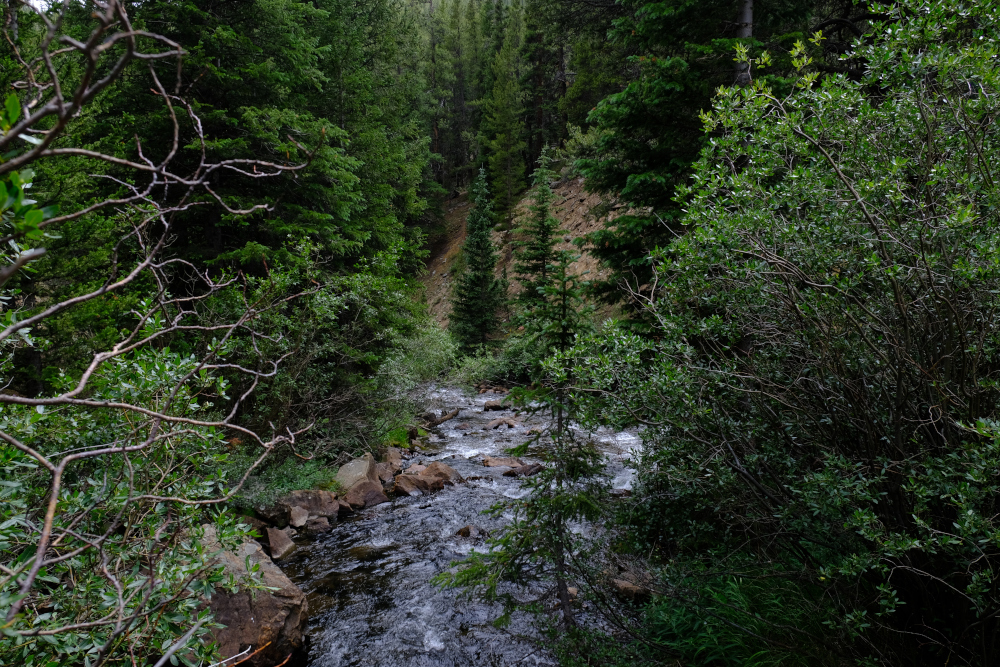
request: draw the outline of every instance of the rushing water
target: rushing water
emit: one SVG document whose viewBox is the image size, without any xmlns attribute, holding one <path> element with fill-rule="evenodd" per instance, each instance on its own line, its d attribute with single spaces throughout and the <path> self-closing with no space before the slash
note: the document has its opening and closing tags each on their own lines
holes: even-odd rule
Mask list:
<svg viewBox="0 0 1000 667">
<path fill-rule="evenodd" d="M 509 517 L 490 518 L 481 513 L 504 498 L 522 498 L 526 493 L 517 479 L 501 476 L 507 468 L 488 468 L 481 465 L 484 455 L 503 455 L 503 450 L 525 441 L 529 429 L 544 425 L 540 418 L 519 418 L 516 429 L 483 430 L 487 422 L 499 416 L 513 416 L 513 412 L 482 412 L 485 401 L 500 398 L 493 394 L 473 396 L 451 387 L 431 388 L 427 397 L 427 408 L 450 411 L 460 406 L 460 415 L 433 430 L 426 454 L 412 457 L 403 464 L 440 460 L 457 470 L 468 481 L 428 496 L 400 498 L 363 511 L 298 550 L 282 568 L 308 595 L 310 610 L 308 665 L 315 667 L 367 666 L 486 666 L 555 664 L 541 642 L 537 642 L 530 617 L 516 615 L 510 627 L 498 629 L 491 624 L 501 610 L 462 595 L 459 591 L 437 589 L 429 580 L 475 549 L 486 550 L 485 538 L 462 538 L 455 533 L 468 524 L 487 532 L 497 531 Z M 639 441 L 633 434 L 598 434 L 593 437 L 607 454 L 614 487 L 629 488 L 632 472 L 621 464 Z M 539 591 L 511 591 L 528 598 Z"/>
</svg>

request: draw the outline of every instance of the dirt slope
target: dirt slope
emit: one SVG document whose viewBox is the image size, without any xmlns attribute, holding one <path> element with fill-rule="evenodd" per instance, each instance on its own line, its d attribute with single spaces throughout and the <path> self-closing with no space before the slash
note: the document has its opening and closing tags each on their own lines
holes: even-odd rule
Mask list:
<svg viewBox="0 0 1000 667">
<path fill-rule="evenodd" d="M 421 279 L 425 287 L 425 298 L 432 315 L 441 326 L 446 327 L 451 310 L 450 300 L 455 269 L 466 234 L 465 221 L 471 207 L 470 203 L 463 194 L 450 202 L 445 215 L 447 241 L 433 250 L 427 265 L 427 274 Z M 607 208 L 600 196 L 584 192 L 582 177 L 561 182 L 553 188 L 554 198 L 553 212 L 566 236 L 574 239 L 601 228 L 605 222 L 620 215 L 623 211 L 616 210 L 603 214 L 596 213 Z M 494 231 L 493 236 L 500 258 L 496 271 L 500 276 L 506 268 L 509 275 L 513 259 L 513 233 Z M 609 272 L 601 267 L 596 259 L 585 252 L 572 266 L 573 273 L 586 274 L 585 280 L 606 278 Z M 531 192 L 527 191 L 515 209 L 515 227 L 520 217 L 527 215 Z M 520 290 L 520 286 L 510 274 L 513 294 Z M 559 243 L 559 249 L 574 249 L 569 243 Z"/>
</svg>

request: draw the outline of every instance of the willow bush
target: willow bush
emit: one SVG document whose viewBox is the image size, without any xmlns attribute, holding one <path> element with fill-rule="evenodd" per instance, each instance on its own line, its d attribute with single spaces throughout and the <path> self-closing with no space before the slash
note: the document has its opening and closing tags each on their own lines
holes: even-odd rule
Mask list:
<svg viewBox="0 0 1000 667">
<path fill-rule="evenodd" d="M 860 38 L 846 59 L 867 65 L 863 78 L 813 71 L 809 54 L 818 51 L 822 34 L 796 46 L 791 54 L 801 77 L 793 93 L 779 98 L 764 84 L 720 89 L 713 111 L 702 116 L 710 139 L 691 183 L 677 195 L 686 206 L 686 232 L 658 252 L 650 311 L 657 323 L 653 342 L 612 328 L 581 353 L 592 395 L 606 398 L 607 418 L 646 423 L 641 487 L 623 514 L 621 543 L 648 554 L 661 596 L 652 606 L 695 611 L 730 633 L 818 663 L 993 665 L 1000 624 L 998 489 L 1000 446 L 997 429 L 1000 370 L 1000 262 L 995 122 L 1000 111 L 997 43 L 1000 15 L 997 2 L 899 2 L 891 18 Z M 783 604 L 741 609 L 712 585 L 733 579 L 781 582 Z M 650 613 L 645 622 L 662 650 L 676 652 L 662 614 Z M 763 55 L 752 62 L 758 72 L 770 61 Z"/>
</svg>

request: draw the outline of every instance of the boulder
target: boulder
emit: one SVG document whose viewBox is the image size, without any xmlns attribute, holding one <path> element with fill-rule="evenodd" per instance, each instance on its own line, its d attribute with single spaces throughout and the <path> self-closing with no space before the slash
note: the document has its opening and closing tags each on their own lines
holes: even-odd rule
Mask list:
<svg viewBox="0 0 1000 667">
<path fill-rule="evenodd" d="M 514 477 L 525 476 L 523 477 L 531 476 L 540 472 L 544 469 L 542 465 L 537 463 L 533 464 L 529 464 L 513 468 L 504 472 L 502 476 Z"/>
<path fill-rule="evenodd" d="M 384 484 L 392 481 L 395 472 L 389 463 L 382 462 L 377 464 L 376 471 L 380 481 Z"/>
<path fill-rule="evenodd" d="M 296 505 L 290 509 L 289 517 L 289 525 L 295 528 L 299 528 L 305 525 L 309 519 L 310 513 L 308 510 L 300 506 Z"/>
<path fill-rule="evenodd" d="M 375 482 L 379 481 L 376 466 L 374 459 L 370 453 L 366 453 L 362 458 L 355 459 L 341 467 L 338 471 L 336 477 L 336 481 L 345 489 L 350 489 L 360 482 L 364 480 Z"/>
<path fill-rule="evenodd" d="M 308 536 L 315 536 L 333 529 L 327 517 L 317 517 L 309 519 L 305 526 L 305 531 Z"/>
<path fill-rule="evenodd" d="M 338 498 L 338 512 L 337 516 L 339 517 L 351 514 L 355 511 L 353 509 L 343 498 Z"/>
<path fill-rule="evenodd" d="M 420 478 L 428 485 L 430 492 L 443 490 L 445 482 L 443 478 L 439 477 L 429 477 L 422 474 L 416 477 Z"/>
<path fill-rule="evenodd" d="M 520 467 L 525 465 L 520 459 L 512 457 L 498 457 L 486 456 L 483 461 L 483 465 L 487 467 Z"/>
<path fill-rule="evenodd" d="M 271 506 L 256 508 L 256 514 L 265 524 L 273 526 L 282 527 L 288 525 L 290 508 L 286 505 L 277 503 Z"/>
<path fill-rule="evenodd" d="M 643 603 L 649 600 L 651 596 L 651 591 L 647 588 L 626 579 L 615 578 L 610 581 L 618 597 L 626 600 L 638 603 Z"/>
<path fill-rule="evenodd" d="M 508 428 L 515 428 L 517 425 L 515 421 L 509 418 L 501 417 L 503 418 L 498 418 L 491 421 L 487 424 L 486 429 L 496 429 L 505 424 Z"/>
<path fill-rule="evenodd" d="M 464 482 L 465 481 L 458 472 L 449 466 L 439 461 L 435 461 L 426 467 L 419 475 L 426 478 L 440 478 L 444 484 L 451 485 Z"/>
<path fill-rule="evenodd" d="M 296 506 L 306 509 L 309 515 L 319 517 L 323 516 L 328 517 L 337 515 L 339 507 L 336 494 L 323 490 L 299 490 L 294 491 L 279 499 L 278 504 L 286 506 L 290 509 Z"/>
<path fill-rule="evenodd" d="M 494 401 L 487 401 L 484 405 L 483 412 L 491 411 L 502 411 L 507 409 L 507 407 L 503 405 L 503 401 L 492 400 Z"/>
<path fill-rule="evenodd" d="M 231 658 L 249 649 L 247 656 L 264 647 L 262 651 L 248 658 L 241 664 L 247 667 L 270 667 L 280 663 L 302 646 L 308 607 L 306 597 L 267 556 L 256 541 L 250 540 L 234 551 L 222 551 L 213 526 L 205 526 L 205 535 L 202 541 L 209 552 L 218 552 L 213 559 L 214 563 L 223 566 L 225 574 L 244 580 L 249 577 L 248 566 L 259 565 L 259 583 L 266 588 L 251 592 L 243 588 L 238 593 L 232 593 L 220 587 L 215 589 L 209 604 L 217 622 L 225 627 L 212 629 L 212 633 L 223 659 Z"/>
<path fill-rule="evenodd" d="M 456 534 L 458 536 L 468 538 L 475 538 L 479 537 L 482 533 L 479 528 L 473 525 L 467 525 L 457 531 Z"/>
<path fill-rule="evenodd" d="M 411 464 L 403 473 L 412 475 L 421 474 L 428 467 L 421 464 Z"/>
<path fill-rule="evenodd" d="M 430 493 L 430 487 L 427 481 L 419 475 L 398 475 L 395 480 L 394 493 L 399 496 L 418 496 L 426 493 Z"/>
<path fill-rule="evenodd" d="M 288 556 L 295 550 L 296 546 L 286 531 L 268 527 L 266 530 L 271 556 L 274 560 L 280 560 Z"/>
<path fill-rule="evenodd" d="M 393 473 L 396 474 L 402 469 L 402 453 L 400 449 L 393 447 L 388 447 L 384 450 L 383 457 L 383 463 L 388 464 Z M 414 439 L 417 437 L 414 434 Z"/>
<path fill-rule="evenodd" d="M 351 488 L 345 496 L 346 502 L 355 510 L 367 507 L 371 507 L 389 501 L 383 490 L 380 480 L 373 481 L 368 479 L 364 479 L 353 486 Z"/>
</svg>

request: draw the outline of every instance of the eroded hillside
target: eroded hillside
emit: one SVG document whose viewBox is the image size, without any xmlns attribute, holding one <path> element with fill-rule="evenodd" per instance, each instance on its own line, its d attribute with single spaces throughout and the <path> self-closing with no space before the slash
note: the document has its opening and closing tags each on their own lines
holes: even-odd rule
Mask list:
<svg viewBox="0 0 1000 667">
<path fill-rule="evenodd" d="M 447 326 L 451 310 L 450 299 L 456 271 L 461 269 L 461 250 L 465 237 L 465 221 L 472 206 L 464 194 L 450 202 L 446 208 L 445 221 L 447 232 L 446 241 L 433 250 L 427 265 L 427 274 L 421 279 L 425 286 L 425 297 L 432 316 L 443 327 Z M 571 241 L 603 226 L 605 222 L 621 214 L 623 210 L 607 206 L 600 196 L 585 191 L 583 177 L 561 181 L 553 188 L 554 198 L 553 213 L 560 222 L 560 227 Z M 507 270 L 512 294 L 521 289 L 512 273 L 514 232 L 495 230 L 492 235 L 500 257 L 496 268 L 497 276 Z M 587 281 L 607 277 L 609 271 L 601 267 L 598 260 L 584 252 L 571 266 L 575 274 L 586 274 Z M 530 189 L 524 195 L 515 210 L 515 221 L 528 214 L 531 193 Z M 558 245 L 558 249 L 573 249 L 570 243 L 563 242 Z"/>
</svg>

